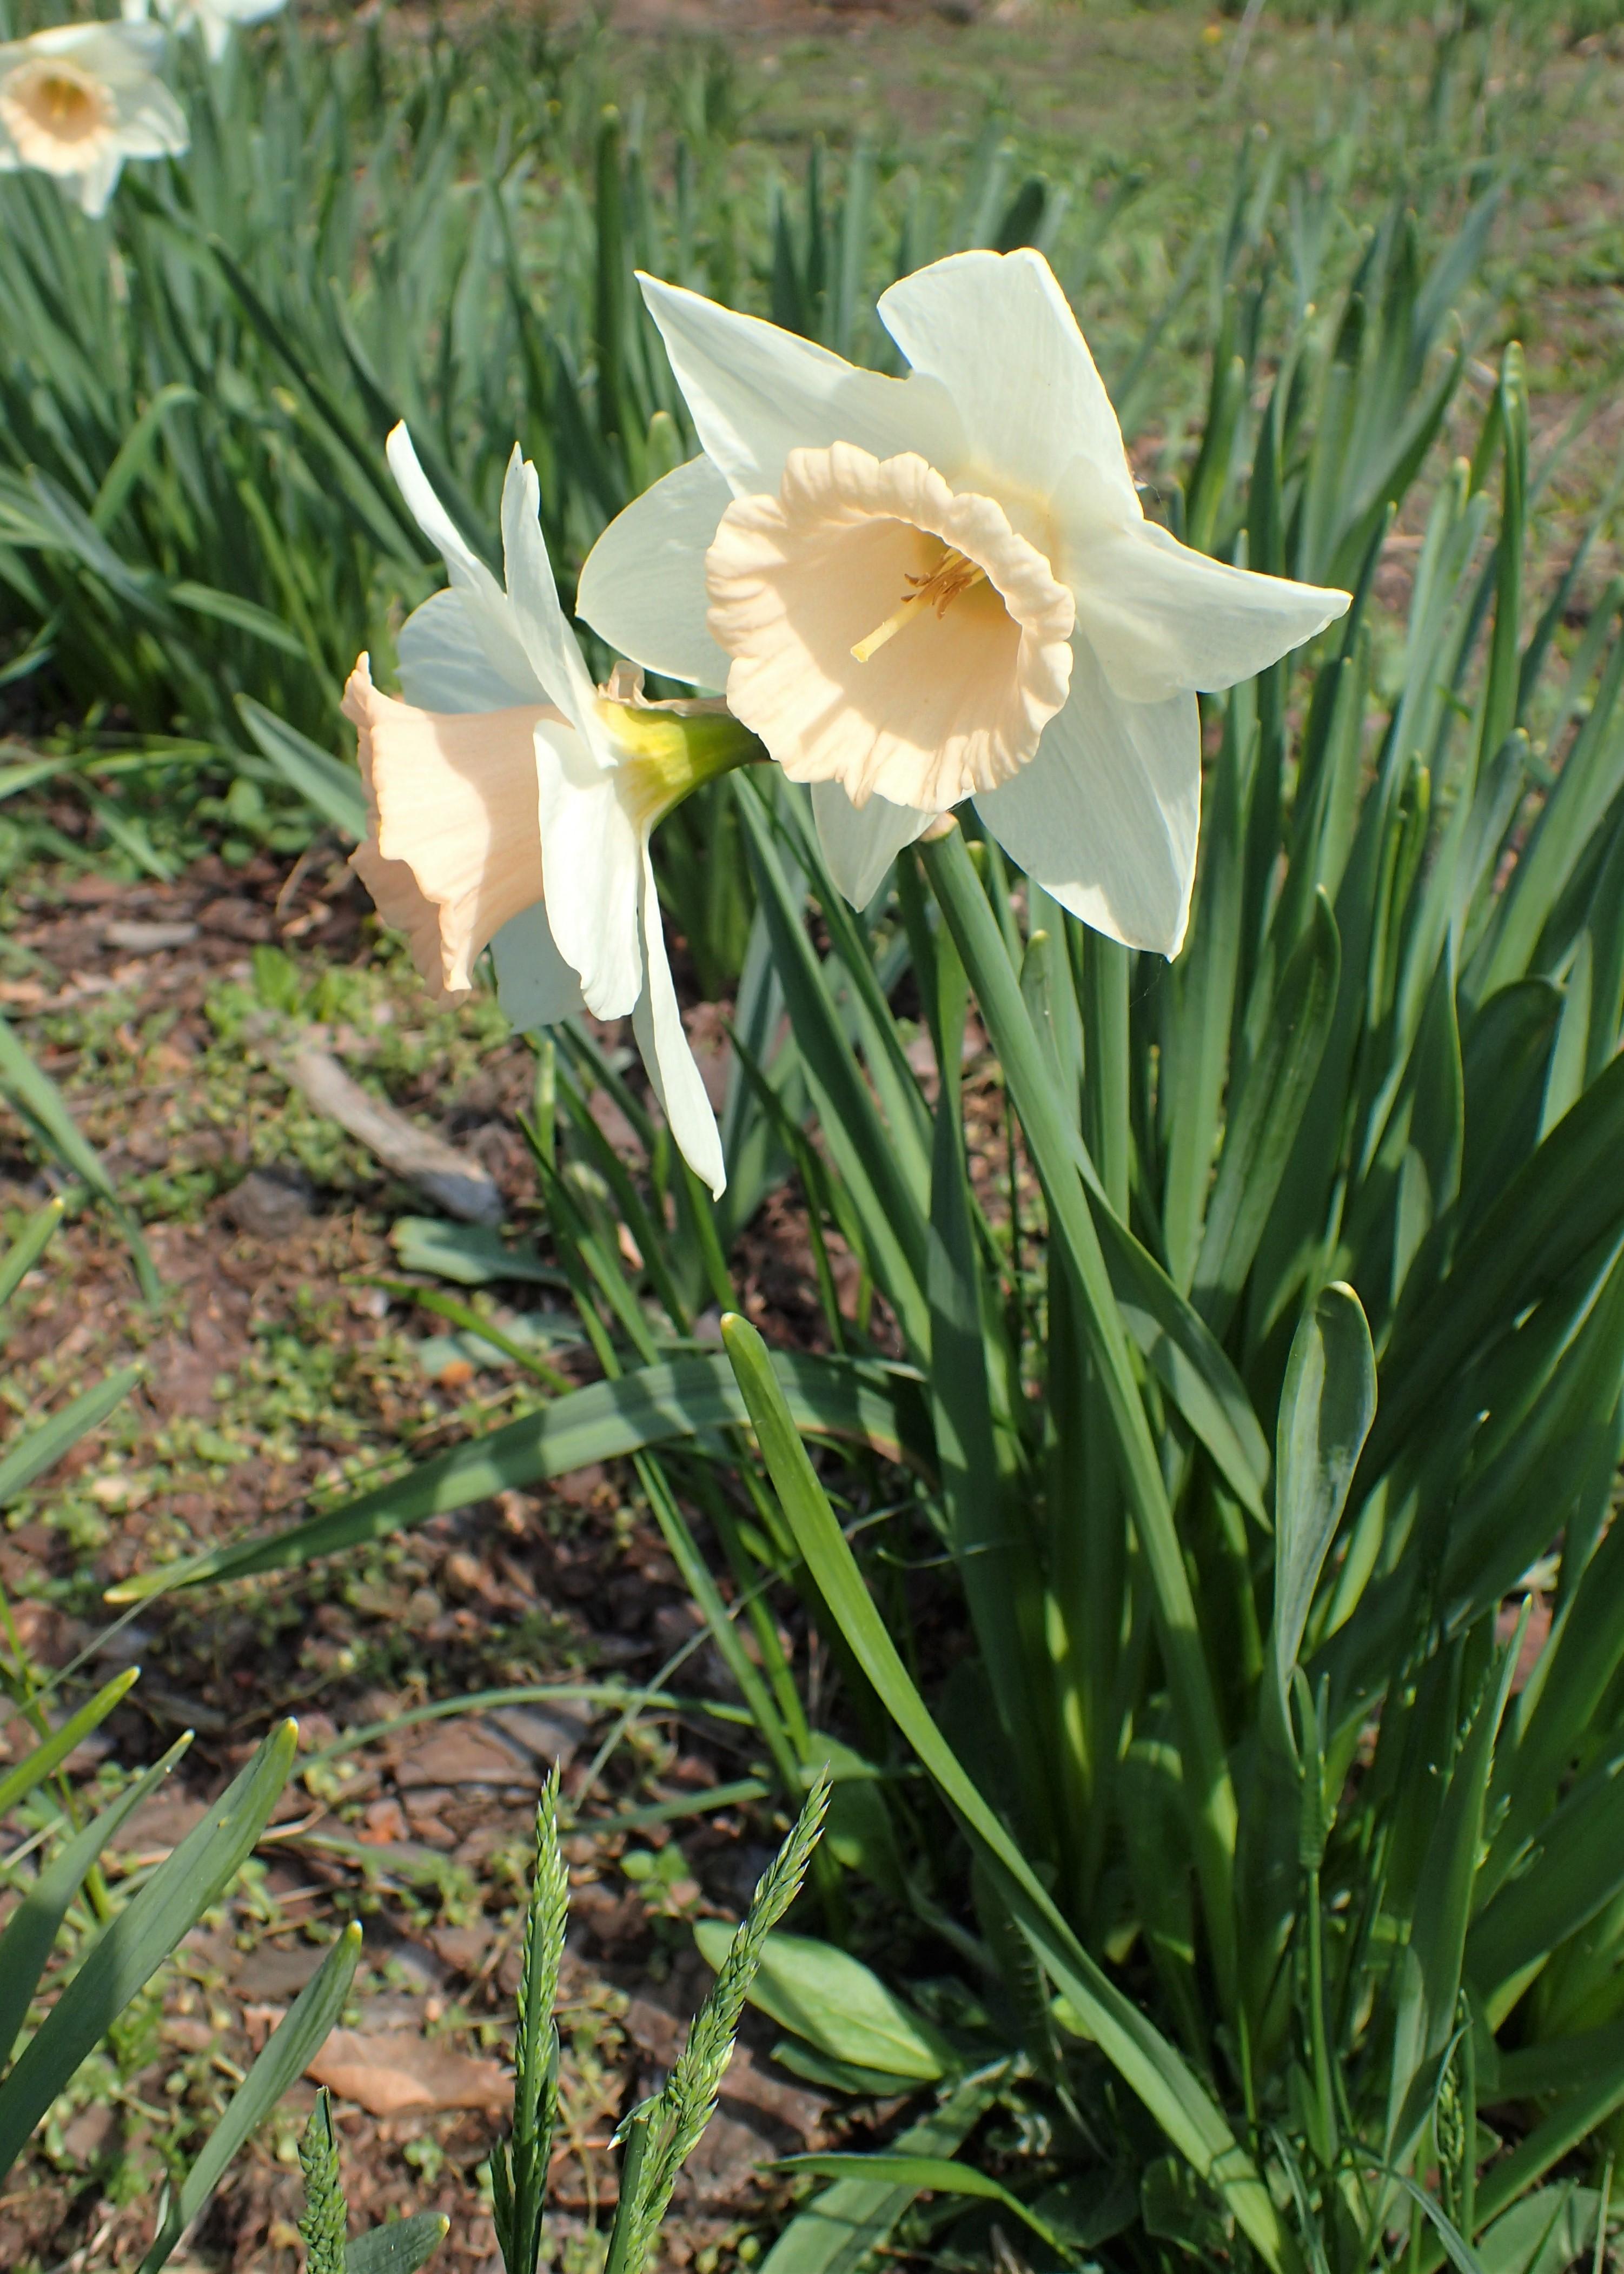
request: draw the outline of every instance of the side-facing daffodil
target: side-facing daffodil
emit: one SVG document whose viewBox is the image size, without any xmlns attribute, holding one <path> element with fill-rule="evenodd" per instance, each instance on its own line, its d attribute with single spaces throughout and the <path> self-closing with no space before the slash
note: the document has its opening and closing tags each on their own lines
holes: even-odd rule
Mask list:
<svg viewBox="0 0 1624 2274">
<path fill-rule="evenodd" d="M 1347 594 L 1246 572 L 1191 550 L 1145 519 L 1115 413 L 1069 305 L 1041 254 L 953 255 L 891 286 L 877 312 L 911 368 L 903 379 L 862 371 L 808 341 L 646 276 L 641 280 L 703 451 L 658 483 L 605 531 L 582 573 L 579 612 L 620 651 L 666 675 L 718 689 L 790 778 L 810 785 L 831 870 L 850 900 L 864 902 L 897 851 L 965 798 L 1028 874 L 1086 922 L 1131 945 L 1176 953 L 1186 925 L 1199 823 L 1200 754 L 1197 693 L 1233 686 L 1311 637 L 1346 609 Z"/>
<path fill-rule="evenodd" d="M 288 4 L 288 0 L 154 0 L 150 10 L 149 0 L 123 0 L 122 12 L 125 20 L 140 21 L 154 11 L 173 31 L 195 33 L 201 39 L 210 61 L 222 60 L 236 30 L 252 26 L 276 13 Z"/>
<path fill-rule="evenodd" d="M 53 175 L 92 217 L 103 213 L 127 159 L 182 154 L 189 146 L 188 125 L 177 101 L 157 74 L 165 37 L 157 25 L 88 22 L 50 26 L 23 39 L 0 44 L 0 170 L 34 169 Z"/>
<path fill-rule="evenodd" d="M 719 704 L 644 704 L 629 687 L 596 688 L 560 606 L 539 522 L 538 475 L 515 447 L 501 500 L 506 589 L 470 551 L 430 485 L 402 425 L 389 436 L 388 461 L 409 508 L 444 559 L 451 584 L 410 615 L 398 640 L 403 701 L 379 692 L 364 654 L 347 685 L 343 709 L 356 726 L 371 828 L 351 859 L 386 922 L 406 935 L 417 969 L 437 1001 L 455 1001 L 469 990 L 478 952 L 492 945 L 502 1007 L 524 1029 L 553 1024 L 583 1007 L 607 1020 L 629 1013 L 646 1067 L 684 1157 L 717 1194 L 726 1182 L 716 1119 L 683 1028 L 665 943 L 649 844 L 653 827 L 692 787 L 752 755 L 750 741 Z"/>
</svg>

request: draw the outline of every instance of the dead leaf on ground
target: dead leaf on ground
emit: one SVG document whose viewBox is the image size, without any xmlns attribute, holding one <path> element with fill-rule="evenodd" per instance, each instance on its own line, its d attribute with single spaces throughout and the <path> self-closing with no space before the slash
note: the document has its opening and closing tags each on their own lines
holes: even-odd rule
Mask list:
<svg viewBox="0 0 1624 2274">
<path fill-rule="evenodd" d="M 396 1776 L 402 1789 L 410 1791 L 476 1784 L 500 1787 L 538 1787 L 542 1780 L 533 1760 L 510 1743 L 475 1724 L 458 1724 L 435 1730 L 412 1745 L 397 1766 Z"/>
<path fill-rule="evenodd" d="M 452 2048 L 405 2031 L 365 2032 L 340 2029 L 333 2032 L 308 2066 L 306 2075 L 340 2097 L 351 2101 L 373 2116 L 383 2117 L 412 2111 L 468 2109 L 502 2113 L 510 2106 L 512 2088 L 508 2071 L 497 2061 L 457 2053 Z"/>
</svg>

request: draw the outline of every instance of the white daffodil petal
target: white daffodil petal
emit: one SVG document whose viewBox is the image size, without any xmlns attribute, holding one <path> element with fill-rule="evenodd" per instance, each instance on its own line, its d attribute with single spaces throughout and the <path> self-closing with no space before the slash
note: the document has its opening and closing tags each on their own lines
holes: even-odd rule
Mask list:
<svg viewBox="0 0 1624 2274">
<path fill-rule="evenodd" d="M 1116 694 L 1132 702 L 1157 703 L 1181 690 L 1220 691 L 1254 675 L 1343 615 L 1350 602 L 1349 594 L 1247 571 L 1209 558 L 1181 544 L 1166 529 L 1142 522 L 1132 528 L 1099 532 L 1081 553 L 1073 585 L 1080 623 Z"/>
<path fill-rule="evenodd" d="M 119 143 L 124 157 L 159 157 L 184 153 L 188 147 L 189 131 L 184 114 L 171 90 L 154 78 L 110 82 Z"/>
<path fill-rule="evenodd" d="M 965 457 L 964 433 L 947 389 L 931 378 L 892 379 L 856 368 L 829 350 L 767 322 L 720 307 L 698 295 L 640 275 L 644 298 L 659 329 L 704 450 L 739 497 L 777 489 L 789 451 L 851 440 L 883 459 L 905 450 L 916 450 L 944 473 L 951 473 Z"/>
<path fill-rule="evenodd" d="M 558 1023 L 583 1009 L 583 998 L 578 976 L 562 958 L 553 937 L 544 902 L 538 902 L 505 923 L 491 940 L 500 1006 L 515 1029 L 528 1034 Z"/>
<path fill-rule="evenodd" d="M 643 957 L 638 936 L 642 866 L 641 833 L 624 806 L 614 772 L 603 770 L 574 729 L 542 721 L 536 728 L 534 750 L 545 892 L 552 934 L 565 960 L 579 974 L 585 1005 L 598 1018 L 622 1017 L 631 1011 L 643 987 Z"/>
<path fill-rule="evenodd" d="M 651 671 L 709 689 L 725 688 L 730 659 L 708 629 L 705 556 L 733 492 L 710 459 L 702 455 L 665 476 L 629 504 L 601 534 L 582 568 L 576 610 L 616 651 Z"/>
<path fill-rule="evenodd" d="M 122 172 L 124 154 L 116 149 L 106 153 L 77 178 L 79 200 L 82 209 L 89 218 L 98 218 L 104 214 Z"/>
<path fill-rule="evenodd" d="M 536 700 L 534 676 L 528 672 L 522 685 L 515 688 L 493 666 L 480 643 L 473 616 L 462 592 L 449 589 L 434 594 L 406 620 L 397 638 L 399 676 L 404 700 L 423 709 L 448 713 L 504 709 Z"/>
<path fill-rule="evenodd" d="M 386 447 L 388 463 L 406 505 L 429 540 L 440 553 L 452 584 L 466 602 L 470 624 L 494 673 L 510 688 L 526 690 L 531 700 L 551 699 L 529 658 L 511 604 L 491 570 L 473 553 L 439 499 L 419 463 L 409 432 L 402 422 L 391 432 Z"/>
<path fill-rule="evenodd" d="M 964 427 L 971 462 L 1040 501 L 1049 494 L 1056 472 L 1076 455 L 1086 456 L 1109 490 L 1117 510 L 1137 519 L 1140 510 L 1115 411 L 1070 306 L 1045 260 L 1028 249 L 1005 254 L 974 250 L 947 258 L 892 284 L 878 301 L 878 314 L 916 374 L 933 376 L 949 390 Z"/>
<path fill-rule="evenodd" d="M 548 697 L 577 729 L 603 765 L 613 763 L 597 713 L 598 693 L 559 602 L 555 579 L 540 527 L 538 480 L 534 466 L 524 461 L 515 444 L 505 479 L 501 514 L 508 594 L 516 627 L 532 667 Z"/>
<path fill-rule="evenodd" d="M 82 21 L 55 26 L 0 49 L 0 62 L 35 55 L 71 57 L 99 76 L 110 77 L 123 72 L 151 72 L 162 65 L 166 39 L 161 26 Z"/>
<path fill-rule="evenodd" d="M 1128 945 L 1173 956 L 1182 943 L 1188 916 L 1198 840 L 1200 787 L 1199 722 L 1195 696 L 1184 693 L 1156 704 L 1123 702 L 1115 696 L 1085 641 L 1079 637 L 1068 704 L 1045 729 L 1036 757 L 1018 776 L 974 801 L 981 819 L 1028 875 L 1086 923 Z"/>
<path fill-rule="evenodd" d="M 823 852 L 836 885 L 854 908 L 867 907 L 898 853 L 918 838 L 936 817 L 934 813 L 896 805 L 879 794 L 873 794 L 861 808 L 855 807 L 838 781 L 828 780 L 813 783 L 810 796 Z"/>
<path fill-rule="evenodd" d="M 651 856 L 645 842 L 643 851 L 643 914 L 648 978 L 633 1013 L 634 1031 L 649 1075 L 682 1156 L 718 1199 L 726 1187 L 726 1177 L 722 1145 L 715 1114 L 683 1027 L 666 952 Z"/>
</svg>

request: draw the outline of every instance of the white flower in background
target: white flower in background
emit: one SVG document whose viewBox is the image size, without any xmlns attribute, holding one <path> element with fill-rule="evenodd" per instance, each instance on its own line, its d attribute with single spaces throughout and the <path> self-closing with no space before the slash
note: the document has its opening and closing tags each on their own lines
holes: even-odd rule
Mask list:
<svg viewBox="0 0 1624 2274">
<path fill-rule="evenodd" d="M 0 170 L 36 169 L 54 175 L 93 217 L 104 212 L 126 159 L 178 155 L 189 147 L 185 115 L 157 74 L 164 38 L 157 26 L 88 22 L 56 26 L 0 46 Z"/>
<path fill-rule="evenodd" d="M 218 61 L 224 55 L 235 29 L 260 22 L 285 7 L 288 0 L 155 0 L 156 13 L 173 31 L 196 32 L 202 39 L 210 60 Z M 144 21 L 151 11 L 147 0 L 123 0 L 123 13 L 126 21 Z"/>
<path fill-rule="evenodd" d="M 801 338 L 646 276 L 641 280 L 704 450 L 635 501 L 600 538 L 582 574 L 579 610 L 605 637 L 651 670 L 726 691 L 730 706 L 793 779 L 809 783 L 831 870 L 850 900 L 866 902 L 897 851 L 966 797 L 1026 873 L 1090 925 L 1131 945 L 1176 953 L 1185 930 L 1197 845 L 1201 770 L 1197 690 L 1216 691 L 1252 675 L 1341 615 L 1349 596 L 1236 569 L 1188 549 L 1144 517 L 1114 411 L 1068 304 L 1041 254 L 957 254 L 891 286 L 877 311 L 912 368 L 902 380 L 865 372 Z"/>
<path fill-rule="evenodd" d="M 403 702 L 378 692 L 363 655 L 347 687 L 343 709 L 355 724 L 372 827 L 351 860 L 386 921 L 407 936 L 417 968 L 438 1001 L 455 1000 L 470 987 L 474 959 L 491 944 L 503 1010 L 523 1030 L 550 1025 L 585 1007 L 605 1020 L 630 1013 L 643 1059 L 684 1158 L 718 1195 L 726 1182 L 716 1118 L 683 1029 L 663 935 L 649 841 L 656 823 L 703 779 L 739 761 L 750 746 L 720 705 L 650 705 L 595 688 L 560 606 L 539 523 L 538 476 L 515 448 L 501 501 L 506 591 L 469 549 L 425 478 L 403 425 L 389 436 L 388 460 L 410 509 L 444 559 L 452 583 L 410 617 L 398 640 Z"/>
</svg>

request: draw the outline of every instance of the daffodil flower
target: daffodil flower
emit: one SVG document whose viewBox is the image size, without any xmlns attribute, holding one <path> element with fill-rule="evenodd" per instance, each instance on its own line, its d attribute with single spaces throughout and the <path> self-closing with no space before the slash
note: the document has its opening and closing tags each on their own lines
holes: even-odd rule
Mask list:
<svg viewBox="0 0 1624 2274">
<path fill-rule="evenodd" d="M 104 211 L 126 160 L 181 154 L 189 146 L 187 122 L 175 97 L 157 74 L 165 39 L 159 26 L 137 24 L 87 22 L 54 26 L 0 46 L 0 172 L 30 168 L 53 175 L 93 218 Z"/>
<path fill-rule="evenodd" d="M 506 589 L 470 551 L 429 484 L 402 425 L 389 437 L 388 461 L 410 511 L 445 560 L 451 583 L 410 617 L 398 639 L 402 701 L 379 692 L 364 654 L 347 686 L 343 708 L 355 725 L 372 825 L 351 860 L 385 921 L 405 934 L 417 969 L 437 1001 L 457 1001 L 471 988 L 474 959 L 491 945 L 501 1005 L 519 1028 L 547 1027 L 585 1007 L 605 1020 L 629 1014 L 645 1064 L 684 1158 L 718 1195 L 726 1182 L 717 1122 L 682 1025 L 664 937 L 649 842 L 654 826 L 696 784 L 751 756 L 749 739 L 719 704 L 647 704 L 618 681 L 604 692 L 595 686 L 561 609 L 539 523 L 538 476 L 515 447 L 501 501 Z"/>
<path fill-rule="evenodd" d="M 1176 953 L 1186 927 L 1198 836 L 1201 756 L 1197 696 L 1248 679 L 1343 613 L 1348 595 L 1246 572 L 1195 553 L 1145 519 L 1116 416 L 1070 307 L 1041 255 L 956 254 L 891 286 L 877 311 L 911 368 L 903 379 L 862 371 L 808 341 L 646 276 L 641 280 L 704 453 L 662 479 L 610 524 L 584 566 L 579 612 L 621 651 L 665 675 L 718 689 L 791 779 L 809 784 L 831 870 L 851 900 L 864 903 L 897 852 L 965 798 L 1026 872 L 1088 924 L 1131 945 Z"/>
<path fill-rule="evenodd" d="M 210 61 L 221 61 L 236 29 L 256 24 L 282 11 L 288 0 L 155 0 L 155 12 L 173 31 L 196 33 L 201 39 Z M 145 21 L 150 12 L 148 0 L 123 0 L 122 14 L 126 21 Z"/>
</svg>

